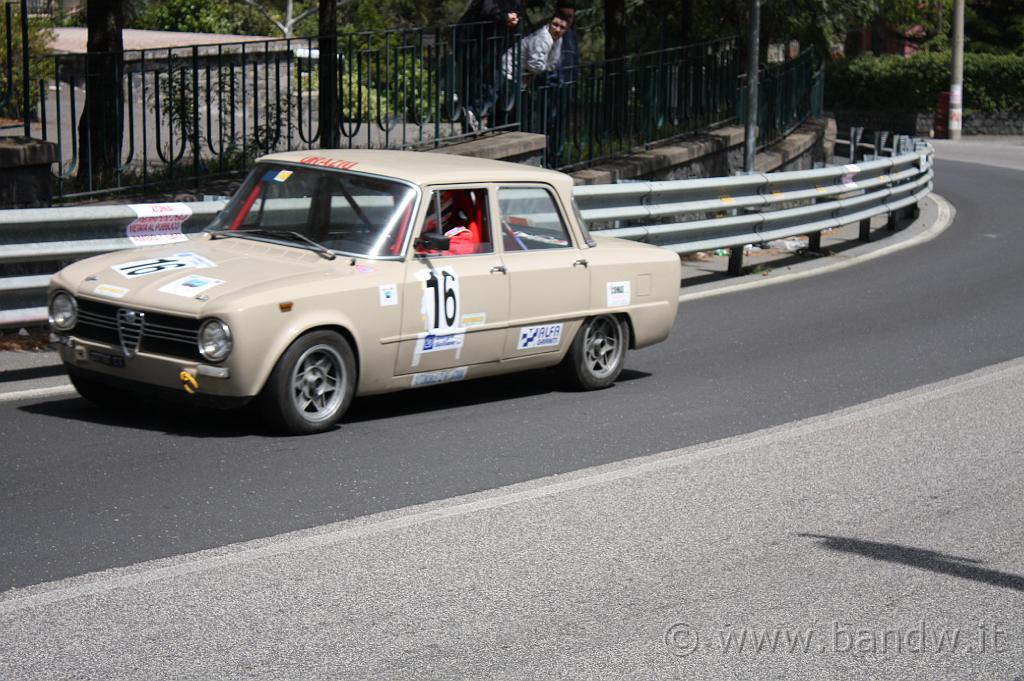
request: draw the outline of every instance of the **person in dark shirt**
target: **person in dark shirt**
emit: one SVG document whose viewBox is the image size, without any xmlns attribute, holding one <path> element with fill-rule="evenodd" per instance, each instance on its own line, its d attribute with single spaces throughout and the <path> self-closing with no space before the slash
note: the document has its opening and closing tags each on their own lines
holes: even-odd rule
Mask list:
<svg viewBox="0 0 1024 681">
<path fill-rule="evenodd" d="M 501 56 L 514 39 L 523 11 L 519 0 L 472 0 L 458 22 L 455 45 L 457 66 L 462 86 L 460 90 L 465 99 L 463 106 L 463 132 L 481 132 L 493 114 L 498 95 Z"/>
</svg>

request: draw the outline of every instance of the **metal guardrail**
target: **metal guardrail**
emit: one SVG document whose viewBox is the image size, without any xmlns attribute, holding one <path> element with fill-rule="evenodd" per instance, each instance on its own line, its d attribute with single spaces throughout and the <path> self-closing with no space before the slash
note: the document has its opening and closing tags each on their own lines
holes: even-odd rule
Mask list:
<svg viewBox="0 0 1024 681">
<path fill-rule="evenodd" d="M 797 235 L 812 235 L 811 247 L 820 242 L 821 231 L 860 221 L 862 239 L 867 235 L 865 222 L 878 215 L 889 215 L 892 227 L 898 211 L 914 206 L 932 190 L 932 147 L 919 143 L 916 151 L 860 163 L 812 170 L 664 182 L 641 182 L 577 187 L 573 192 L 583 217 L 597 233 L 655 244 L 681 254 L 721 248 L 732 248 L 731 267 L 742 258 L 742 246 Z M 140 210 L 131 206 L 84 207 L 12 210 L 0 212 L 0 328 L 42 323 L 46 318 L 45 291 L 51 273 L 68 263 L 92 255 L 139 246 L 129 235 L 131 225 L 140 219 Z M 220 202 L 178 204 L 182 232 L 189 234 L 203 230 L 224 204 Z"/>
<path fill-rule="evenodd" d="M 794 236 L 810 235 L 809 250 L 820 250 L 820 232 L 859 222 L 861 240 L 868 239 L 871 218 L 886 214 L 894 228 L 897 211 L 913 207 L 931 191 L 933 149 L 919 142 L 915 151 L 860 163 L 809 170 L 706 179 L 577 187 L 573 193 L 584 219 L 600 234 L 635 240 L 667 248 L 681 254 L 724 248 L 730 248 L 730 273 L 738 274 L 742 266 L 742 246 Z"/>
</svg>

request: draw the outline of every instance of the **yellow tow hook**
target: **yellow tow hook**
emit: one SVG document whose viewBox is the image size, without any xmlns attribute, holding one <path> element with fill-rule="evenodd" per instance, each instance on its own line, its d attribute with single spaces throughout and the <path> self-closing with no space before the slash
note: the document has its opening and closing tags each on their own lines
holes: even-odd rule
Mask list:
<svg viewBox="0 0 1024 681">
<path fill-rule="evenodd" d="M 196 378 L 189 372 L 183 369 L 178 376 L 181 381 L 184 389 L 190 395 L 199 390 L 199 384 Z"/>
</svg>

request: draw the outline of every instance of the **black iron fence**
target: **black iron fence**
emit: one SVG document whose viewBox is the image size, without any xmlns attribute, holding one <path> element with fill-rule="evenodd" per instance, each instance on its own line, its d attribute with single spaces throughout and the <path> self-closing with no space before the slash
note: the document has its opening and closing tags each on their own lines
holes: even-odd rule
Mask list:
<svg viewBox="0 0 1024 681">
<path fill-rule="evenodd" d="M 28 137 L 30 133 L 26 112 L 30 111 L 32 98 L 31 83 L 29 24 L 30 7 L 26 0 L 17 2 L 4 2 L 2 10 L 3 31 L 0 55 L 2 62 L 0 69 L 0 115 L 24 119 L 19 131 Z"/>
<path fill-rule="evenodd" d="M 769 146 L 783 138 L 810 116 L 819 116 L 823 107 L 824 79 L 823 70 L 813 50 L 808 48 L 796 58 L 782 63 L 766 65 L 759 70 L 758 97 L 758 148 Z M 737 93 L 736 109 L 738 119 L 746 120 L 747 82 L 745 73 L 740 79 L 740 87 Z"/>
<path fill-rule="evenodd" d="M 317 147 L 320 139 L 318 41 L 315 37 L 132 51 L 116 54 L 51 55 L 53 78 L 39 85 L 32 135 L 57 144 L 61 161 L 57 176 L 57 194 L 64 199 L 170 185 L 200 188 L 210 179 L 243 171 L 259 154 Z M 373 148 L 426 148 L 478 133 L 480 118 L 496 129 L 518 128 L 519 91 L 487 71 L 485 65 L 498 63 L 504 53 L 518 54 L 518 35 L 479 23 L 427 30 L 419 29 L 345 34 L 339 38 L 336 84 L 340 102 L 339 137 L 343 146 Z M 90 92 L 103 93 L 90 105 Z"/>
<path fill-rule="evenodd" d="M 545 166 L 566 169 L 579 167 L 672 137 L 732 120 L 737 112 L 738 56 L 735 38 L 633 55 L 622 59 L 580 65 L 561 73 L 524 77 L 520 56 L 521 33 L 495 29 L 490 23 L 435 28 L 353 33 L 339 36 L 336 81 L 340 110 L 338 131 L 342 147 L 418 149 L 431 148 L 493 130 L 523 130 L 546 134 Z M 24 132 L 58 145 L 55 197 L 66 200 L 130 191 L 179 191 L 220 193 L 211 181 L 243 172 L 257 156 L 276 151 L 318 148 L 323 135 L 319 118 L 319 39 L 295 38 L 134 51 L 112 54 L 63 54 L 36 58 L 33 73 L 40 74 L 24 92 Z M 767 69 L 762 77 L 762 141 L 766 142 L 820 107 L 820 80 L 809 53 L 787 64 Z M 13 92 L 19 69 L 8 60 L 5 92 Z"/>
<path fill-rule="evenodd" d="M 729 121 L 735 116 L 735 95 L 738 71 L 736 39 L 729 39 L 638 54 L 624 58 L 588 64 L 527 82 L 524 89 L 522 129 L 549 135 L 544 165 L 565 169 L 575 168 L 630 151 L 648 144 Z"/>
</svg>

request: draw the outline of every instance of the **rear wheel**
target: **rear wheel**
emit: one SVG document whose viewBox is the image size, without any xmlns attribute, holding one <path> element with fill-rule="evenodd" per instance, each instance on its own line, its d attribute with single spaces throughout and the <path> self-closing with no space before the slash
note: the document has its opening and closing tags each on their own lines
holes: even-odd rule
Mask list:
<svg viewBox="0 0 1024 681">
<path fill-rule="evenodd" d="M 619 317 L 608 315 L 601 315 L 586 320 L 576 336 L 562 365 L 562 375 L 570 386 L 578 389 L 591 390 L 608 387 L 617 379 L 624 365 L 626 351 L 629 344 L 629 328 L 625 321 Z"/>
<path fill-rule="evenodd" d="M 279 429 L 292 434 L 310 434 L 328 430 L 338 422 L 349 406 L 354 393 L 356 368 L 354 354 L 348 342 L 339 334 L 329 331 L 316 331 L 300 337 L 282 355 L 269 378 L 261 399 L 261 409 L 265 417 Z"/>
</svg>

